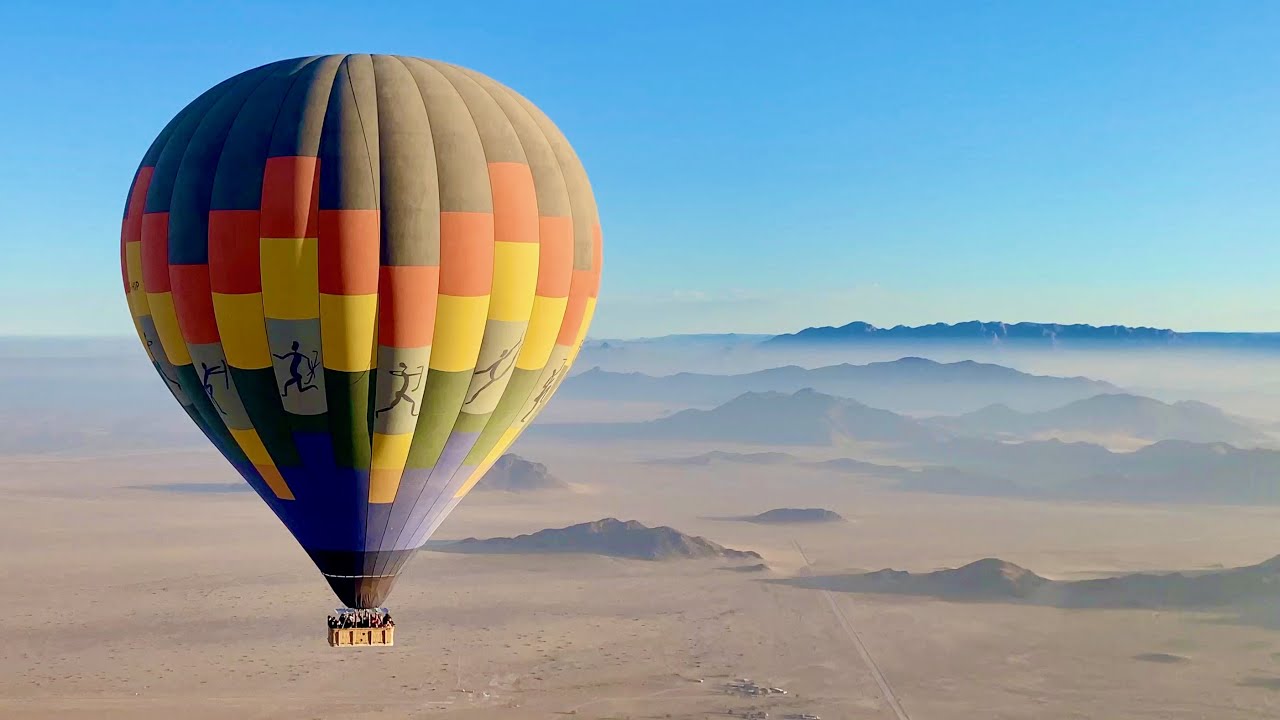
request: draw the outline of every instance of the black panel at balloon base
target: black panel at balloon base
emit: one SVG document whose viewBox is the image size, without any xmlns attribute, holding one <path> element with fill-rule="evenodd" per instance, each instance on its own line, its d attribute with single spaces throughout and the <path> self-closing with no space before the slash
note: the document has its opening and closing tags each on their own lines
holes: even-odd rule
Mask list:
<svg viewBox="0 0 1280 720">
<path fill-rule="evenodd" d="M 308 553 L 328 582 L 338 599 L 348 608 L 362 609 L 377 608 L 385 601 L 396 581 L 400 570 L 413 555 L 412 550 L 355 551 L 310 549 Z M 369 573 L 374 567 L 381 568 L 378 574 Z"/>
<path fill-rule="evenodd" d="M 330 647 L 357 647 L 394 646 L 395 623 L 387 608 L 365 609 L 339 608 L 327 618 L 328 640 Z"/>
</svg>

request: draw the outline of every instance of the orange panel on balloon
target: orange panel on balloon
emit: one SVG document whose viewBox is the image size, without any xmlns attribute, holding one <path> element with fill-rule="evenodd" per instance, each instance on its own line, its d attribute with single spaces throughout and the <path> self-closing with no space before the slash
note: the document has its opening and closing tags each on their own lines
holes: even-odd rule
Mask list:
<svg viewBox="0 0 1280 720">
<path fill-rule="evenodd" d="M 127 209 L 124 221 L 123 235 L 126 242 L 137 242 L 141 240 L 142 220 L 146 201 L 146 197 L 154 171 L 154 167 L 147 166 L 139 169 L 127 203 Z"/>
<path fill-rule="evenodd" d="M 574 270 L 572 278 L 572 282 L 565 314 L 556 343 L 562 345 L 571 345 L 575 343 L 580 326 L 584 316 L 587 299 L 593 282 L 592 271 L 582 270 Z"/>
<path fill-rule="evenodd" d="M 441 212 L 440 217 L 441 226 L 439 294 L 463 297 L 483 296 L 491 293 L 494 256 L 494 219 L 492 214 L 475 212 Z"/>
<path fill-rule="evenodd" d="M 318 172 L 319 168 L 318 157 L 289 156 L 268 158 L 265 163 L 261 209 L 261 237 L 272 238 L 316 238 L 318 222 L 317 212 L 319 192 Z"/>
<path fill-rule="evenodd" d="M 596 224 L 593 228 L 593 281 L 589 293 L 589 297 L 598 297 L 603 264 L 602 251 L 602 233 L 600 225 Z"/>
<path fill-rule="evenodd" d="M 383 266 L 381 270 L 381 281 L 378 287 L 379 299 L 379 344 L 390 347 L 414 348 L 430 346 L 433 340 L 440 275 L 440 268 L 433 266 Z"/>
<path fill-rule="evenodd" d="M 573 232 L 572 217 L 541 217 L 539 221 L 539 234 L 540 242 L 538 275 L 536 295 L 544 297 L 565 297 L 569 294 L 573 259 Z"/>
<path fill-rule="evenodd" d="M 144 214 L 141 227 L 143 280 L 145 291 L 153 293 L 170 291 L 171 287 L 168 272 L 168 212 Z"/>
<path fill-rule="evenodd" d="M 495 162 L 488 165 L 494 212 L 494 236 L 496 241 L 507 242 L 539 242 L 537 196 L 533 177 L 529 165 L 512 162 Z"/>
<path fill-rule="evenodd" d="M 214 210 L 209 213 L 209 272 L 211 289 L 218 293 L 241 294 L 261 292 L 259 221 L 259 213 L 255 210 Z"/>
<path fill-rule="evenodd" d="M 124 239 L 124 229 L 122 228 L 119 257 L 124 290 L 127 294 L 130 290 L 130 282 L 128 277 L 127 262 L 127 256 L 126 243 Z"/>
<path fill-rule="evenodd" d="M 212 301 L 209 267 L 203 264 L 169 266 L 172 280 L 172 294 L 176 313 L 184 339 L 190 344 L 204 344 L 218 342 L 219 336 Z"/>
<path fill-rule="evenodd" d="M 323 210 L 319 211 L 318 268 L 320 293 L 350 295 L 371 294 L 377 292 L 379 276 L 380 249 L 379 214 L 377 210 L 359 210 Z"/>
</svg>

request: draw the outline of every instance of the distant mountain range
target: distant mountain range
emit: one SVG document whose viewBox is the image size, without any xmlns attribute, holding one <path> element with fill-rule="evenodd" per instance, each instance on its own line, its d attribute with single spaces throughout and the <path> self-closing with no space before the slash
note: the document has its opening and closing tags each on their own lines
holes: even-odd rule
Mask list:
<svg viewBox="0 0 1280 720">
<path fill-rule="evenodd" d="M 477 485 L 475 490 L 490 491 L 521 492 L 562 489 L 569 488 L 568 484 L 551 474 L 545 464 L 529 461 L 517 455 L 509 453 L 502 455 Z"/>
<path fill-rule="evenodd" d="M 903 355 L 919 355 L 941 360 L 974 360 L 1006 363 L 1063 351 L 1102 354 L 1110 352 L 1192 356 L 1206 350 L 1235 354 L 1270 355 L 1280 351 L 1280 332 L 1182 332 L 1164 328 L 1048 323 L 971 322 L 951 324 L 939 323 L 920 326 L 879 327 L 866 322 L 853 322 L 837 327 L 808 327 L 795 332 L 767 336 L 732 334 L 673 335 L 641 339 L 587 339 L 571 376 L 595 367 L 622 372 L 640 371 L 654 376 L 693 372 L 718 374 L 743 373 L 786 364 L 813 365 L 884 360 Z M 952 413 L 978 409 L 974 406 L 963 409 L 943 408 L 939 411 Z M 854 396 L 872 404 L 884 405 L 874 398 Z M 1200 358 L 1212 366 L 1214 358 Z M 746 389 L 799 389 L 774 387 Z M 1006 401 L 992 398 L 987 404 Z"/>
<path fill-rule="evenodd" d="M 1153 441 L 1171 439 L 1195 442 L 1224 442 L 1240 445 L 1254 445 L 1267 442 L 1268 436 L 1245 420 L 1230 416 L 1214 406 L 1194 401 L 1186 401 L 1169 404 L 1149 398 L 1127 394 L 1099 394 L 1052 410 L 1029 413 L 1017 411 L 1000 403 L 961 416 L 933 418 L 929 423 L 958 435 L 1023 439 L 1049 434 L 1119 435 Z"/>
<path fill-rule="evenodd" d="M 645 422 L 543 426 L 542 433 L 589 439 L 720 441 L 773 445 L 829 445 L 847 439 L 893 442 L 919 442 L 945 435 L 943 431 L 888 411 L 868 407 L 858 402 L 805 389 L 790 394 L 777 392 L 748 392 L 710 410 L 684 410 L 663 418 Z"/>
<path fill-rule="evenodd" d="M 1211 608 L 1262 601 L 1273 602 L 1280 600 L 1280 555 L 1256 565 L 1212 571 L 1160 574 L 1130 574 L 1107 578 L 1068 582 L 1050 580 L 1012 563 L 993 558 L 982 559 L 959 568 L 923 573 L 912 573 L 887 569 L 868 573 L 798 578 L 774 581 L 795 586 L 849 592 L 928 596 L 951 600 L 1018 602 L 1069 608 Z"/>
<path fill-rule="evenodd" d="M 1024 345 L 1049 347 L 1065 345 L 1083 347 L 1181 346 L 1211 348 L 1280 347 L 1280 333 L 1178 332 L 1167 329 L 1113 325 L 1103 326 L 1028 322 L 1012 323 L 971 321 L 952 324 L 938 323 L 913 327 L 901 325 L 883 329 L 866 322 L 855 321 L 839 327 L 809 327 L 795 333 L 777 335 L 762 342 L 762 346 L 892 343 L 950 343 Z"/>
<path fill-rule="evenodd" d="M 909 356 L 898 360 L 857 365 L 845 364 L 809 369 L 792 365 L 738 375 L 686 373 L 658 377 L 637 373 L 615 373 L 595 368 L 567 379 L 557 397 L 594 400 L 656 402 L 692 406 L 720 404 L 747 392 L 776 392 L 791 393 L 807 388 L 899 412 L 964 413 L 998 403 L 1026 412 L 1045 410 L 1104 393 L 1121 392 L 1115 385 L 1082 377 L 1069 378 L 1033 375 L 999 365 L 969 361 L 943 363 Z"/>
<path fill-rule="evenodd" d="M 811 391 L 793 393 L 752 393 L 708 411 L 690 410 L 650 422 L 585 426 L 557 426 L 545 432 L 569 433 L 582 439 L 729 442 L 741 444 L 836 446 L 850 442 L 874 441 L 896 459 L 925 467 L 909 468 L 848 458 L 807 462 L 785 453 L 729 453 L 721 451 L 655 462 L 691 466 L 731 463 L 800 467 L 893 480 L 900 489 L 958 494 L 1152 502 L 1280 504 L 1280 452 L 1267 449 L 1243 449 L 1224 443 L 1162 440 L 1132 452 L 1114 452 L 1095 444 L 1051 439 L 1020 442 L 952 434 L 932 420 L 916 420 Z M 1182 413 L 1176 405 L 1163 405 L 1169 413 Z"/>
<path fill-rule="evenodd" d="M 685 534 L 666 526 L 648 527 L 638 522 L 607 518 L 601 520 L 509 538 L 505 537 L 485 539 L 468 538 L 451 544 L 431 549 L 444 552 L 511 554 L 540 553 L 585 553 L 651 561 L 681 559 L 720 558 L 732 560 L 758 560 L 762 557 L 756 552 L 730 549 L 700 537 Z"/>
<path fill-rule="evenodd" d="M 808 388 L 792 392 L 747 392 L 713 408 L 683 410 L 655 420 L 641 422 L 544 426 L 540 432 L 604 439 L 719 441 L 765 445 L 830 445 L 848 441 L 906 444 L 916 448 L 915 454 L 956 456 L 989 455 L 994 440 L 1007 447 L 997 451 L 1000 457 L 1015 457 L 1020 445 L 1003 442 L 1012 439 L 1053 439 L 1053 435 L 1119 436 L 1151 441 L 1180 440 L 1202 443 L 1232 442 L 1243 446 L 1265 444 L 1271 438 L 1247 421 L 1228 415 L 1210 405 L 1197 402 L 1166 403 L 1129 394 L 1105 394 L 1079 400 L 1053 410 L 1025 413 L 1000 405 L 961 415 L 916 419 Z M 715 462 L 715 455 L 684 459 L 680 462 Z M 1088 445 L 1099 457 L 1110 454 L 1101 446 Z M 786 461 L 784 457 L 761 457 L 756 460 Z"/>
<path fill-rule="evenodd" d="M 827 445 L 846 439 L 893 442 L 922 442 L 942 434 L 916 421 L 888 411 L 869 407 L 859 402 L 806 389 L 789 394 L 778 392 L 748 392 L 711 410 L 685 410 L 664 418 L 640 424 L 657 437 L 667 437 L 787 445 Z"/>
<path fill-rule="evenodd" d="M 1007 443 L 982 439 L 956 439 L 930 447 L 918 446 L 908 451 L 915 460 L 958 467 L 963 473 L 954 477 L 932 474 L 903 479 L 902 488 L 977 495 L 1016 495 L 1116 501 L 1253 504 L 1280 504 L 1280 452 L 1262 449 L 1241 449 L 1222 443 L 1194 443 L 1174 440 L 1162 441 L 1133 452 L 1114 452 L 1090 443 L 1067 443 L 1055 440 Z M 987 478 L 987 482 L 974 483 L 974 477 Z"/>
</svg>

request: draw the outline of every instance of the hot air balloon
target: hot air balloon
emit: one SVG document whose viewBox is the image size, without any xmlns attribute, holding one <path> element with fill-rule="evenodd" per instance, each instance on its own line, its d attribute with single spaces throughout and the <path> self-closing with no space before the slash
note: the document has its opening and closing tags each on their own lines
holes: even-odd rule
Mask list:
<svg viewBox="0 0 1280 720">
<path fill-rule="evenodd" d="M 121 266 L 132 320 L 157 373 L 191 419 L 286 525 L 347 608 L 380 607 L 406 562 L 541 410 L 568 373 L 590 324 L 599 288 L 602 244 L 596 206 L 584 168 L 560 130 L 530 101 L 482 74 L 442 62 L 393 55 L 329 55 L 279 61 L 236 75 L 200 95 L 167 124 L 143 157 L 129 192 L 122 225 Z"/>
</svg>

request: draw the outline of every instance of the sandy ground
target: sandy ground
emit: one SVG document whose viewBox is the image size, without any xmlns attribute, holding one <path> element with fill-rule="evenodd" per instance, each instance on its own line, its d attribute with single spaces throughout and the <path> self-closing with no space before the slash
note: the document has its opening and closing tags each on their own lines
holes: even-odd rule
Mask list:
<svg viewBox="0 0 1280 720">
<path fill-rule="evenodd" d="M 1141 611 L 1083 611 L 835 593 L 836 612 L 822 593 L 768 582 L 798 573 L 886 567 L 923 571 L 995 555 L 1054 578 L 1085 577 L 1117 571 L 1202 568 L 1258 562 L 1280 551 L 1280 509 L 1055 504 L 897 493 L 852 478 L 777 467 L 654 467 L 631 462 L 635 458 L 685 455 L 706 447 L 587 450 L 542 442 L 521 443 L 520 451 L 586 491 L 514 495 L 476 492 L 442 528 L 438 539 L 518 533 L 609 516 L 667 525 L 766 556 L 769 574 L 729 572 L 716 561 L 642 562 L 586 556 L 476 556 L 425 552 L 411 564 L 391 600 L 398 623 L 396 648 L 337 651 L 326 646 L 323 616 L 336 602 L 301 550 L 254 496 L 177 494 L 135 488 L 151 483 L 231 481 L 233 477 L 214 453 L 164 453 L 74 461 L 0 460 L 0 581 L 8 600 L 0 621 L 0 718 L 14 718 L 472 718 L 705 718 L 748 709 L 815 713 L 825 718 L 895 718 L 849 632 L 856 631 L 911 720 L 966 718 L 1140 718 L 1225 720 L 1280 717 L 1280 632 L 1222 615 Z M 722 519 L 782 506 L 827 506 L 851 519 L 846 525 L 762 526 Z M 786 688 L 787 696 L 749 700 L 725 694 L 720 683 L 741 675 Z"/>
</svg>

